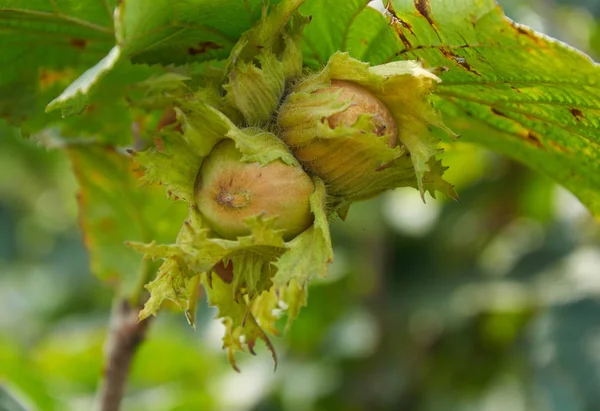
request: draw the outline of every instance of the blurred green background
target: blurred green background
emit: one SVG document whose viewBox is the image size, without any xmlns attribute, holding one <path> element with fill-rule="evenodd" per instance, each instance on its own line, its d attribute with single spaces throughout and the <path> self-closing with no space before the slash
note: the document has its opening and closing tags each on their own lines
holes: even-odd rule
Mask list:
<svg viewBox="0 0 600 411">
<path fill-rule="evenodd" d="M 124 411 L 201 410 L 311 411 L 316 410 L 515 411 L 597 411 L 600 405 L 600 227 L 572 195 L 517 163 L 461 142 L 447 146 L 448 180 L 456 184 L 461 203 L 440 199 L 422 204 L 417 191 L 401 189 L 352 207 L 347 221 L 332 224 L 336 259 L 326 280 L 315 281 L 310 289 L 308 304 L 288 334 L 274 339 L 280 359 L 274 374 L 270 355 L 261 347 L 257 356 L 238 356 L 241 375 L 233 372 L 221 347 L 222 327 L 204 301 L 200 305 L 197 331 L 190 328 L 182 314 L 164 310 L 155 322 L 134 363 Z M 90 410 L 102 364 L 102 350 L 114 290 L 89 274 L 87 256 L 77 224 L 76 183 L 63 151 L 47 151 L 20 137 L 19 132 L 0 123 L 0 357 L 0 410 Z M 505 0 L 500 2 L 511 17 L 600 58 L 600 3 L 596 0 Z"/>
</svg>

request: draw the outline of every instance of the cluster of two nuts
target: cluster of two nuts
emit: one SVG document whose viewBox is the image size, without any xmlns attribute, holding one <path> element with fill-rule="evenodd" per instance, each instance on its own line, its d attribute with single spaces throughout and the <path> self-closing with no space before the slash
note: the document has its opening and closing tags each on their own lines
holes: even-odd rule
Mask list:
<svg viewBox="0 0 600 411">
<path fill-rule="evenodd" d="M 218 143 L 203 162 L 196 181 L 195 194 L 196 204 L 207 225 L 220 237 L 233 240 L 251 233 L 245 222 L 251 217 L 258 215 L 276 219 L 274 229 L 283 230 L 283 240 L 291 240 L 314 223 L 309 201 L 315 187 L 309 174 L 319 177 L 327 184 L 328 194 L 341 198 L 350 197 L 360 183 L 361 176 L 357 164 L 362 158 L 360 145 L 353 144 L 352 133 L 365 133 L 365 127 L 354 130 L 353 126 L 365 115 L 368 120 L 367 131 L 387 142 L 388 147 L 395 147 L 398 141 L 396 124 L 386 105 L 367 89 L 349 81 L 331 80 L 328 85 L 309 92 L 309 96 L 322 97 L 343 106 L 332 114 L 320 116 L 307 116 L 299 120 L 293 106 L 294 90 L 284 101 L 279 109 L 278 124 L 279 136 L 290 148 L 303 167 L 289 165 L 280 160 L 265 164 L 242 162 L 242 155 L 237 149 L 233 140 L 225 139 Z M 318 135 L 323 126 L 332 130 L 343 128 L 351 133 L 332 145 L 327 137 Z M 307 138 L 300 138 L 307 133 L 317 134 Z M 302 82 L 294 89 L 302 91 Z"/>
</svg>

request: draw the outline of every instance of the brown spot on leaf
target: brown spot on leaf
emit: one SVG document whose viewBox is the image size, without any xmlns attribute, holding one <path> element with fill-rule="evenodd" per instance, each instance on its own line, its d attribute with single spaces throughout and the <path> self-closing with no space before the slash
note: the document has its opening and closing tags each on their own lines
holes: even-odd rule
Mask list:
<svg viewBox="0 0 600 411">
<path fill-rule="evenodd" d="M 192 55 L 192 56 L 200 54 L 203 54 L 211 50 L 214 50 L 223 48 L 224 47 L 220 45 L 211 41 L 206 41 L 204 42 L 200 42 L 195 46 L 197 47 L 189 47 L 188 50 L 188 54 Z"/>
<path fill-rule="evenodd" d="M 396 32 L 396 33 L 402 42 L 406 49 L 410 49 L 412 46 L 410 42 L 402 30 L 399 23 L 395 22 L 394 21 L 393 26 L 393 27 Z"/>
<path fill-rule="evenodd" d="M 491 107 L 492 114 L 493 113 L 499 116 L 508 118 L 508 116 L 506 114 L 495 108 Z"/>
<path fill-rule="evenodd" d="M 408 30 L 412 35 L 416 35 L 415 34 L 412 29 L 412 25 L 399 17 L 393 8 L 391 0 L 390 2 L 389 0 L 386 6 L 386 9 L 392 17 L 393 18 L 393 22 L 397 22 L 398 23 Z"/>
<path fill-rule="evenodd" d="M 69 40 L 69 44 L 74 47 L 81 50 L 85 49 L 87 45 L 87 40 L 79 38 L 70 38 Z"/>
<path fill-rule="evenodd" d="M 360 43 L 366 46 L 367 44 L 368 46 L 368 41 L 366 39 L 362 39 L 361 38 Z"/>
<path fill-rule="evenodd" d="M 449 60 L 455 63 L 465 70 L 480 77 L 482 77 L 480 73 L 479 73 L 467 62 L 466 58 L 456 55 L 446 48 L 440 46 L 440 52 Z"/>
<path fill-rule="evenodd" d="M 511 26 L 519 35 L 528 37 L 531 40 L 535 43 L 539 45 L 543 45 L 541 38 L 538 36 L 531 30 L 525 27 L 513 22 Z"/>
<path fill-rule="evenodd" d="M 575 118 L 578 122 L 586 118 L 583 112 L 579 109 L 575 108 L 571 108 L 570 111 L 570 112 Z"/>
<path fill-rule="evenodd" d="M 417 10 L 422 16 L 426 18 L 430 25 L 435 28 L 435 23 L 431 15 L 431 10 L 430 1 L 428 0 L 414 0 L 414 5 Z"/>
<path fill-rule="evenodd" d="M 538 134 L 533 131 L 529 130 L 525 130 L 521 132 L 519 132 L 519 135 L 527 141 L 533 144 L 539 148 L 544 148 L 544 147 L 541 142 L 541 138 Z"/>
<path fill-rule="evenodd" d="M 520 89 L 514 86 L 511 86 L 509 87 L 518 93 L 522 93 Z"/>
<path fill-rule="evenodd" d="M 52 86 L 57 83 L 65 83 L 69 82 L 73 74 L 71 70 L 67 69 L 62 71 L 55 71 L 47 69 L 41 68 L 40 67 L 39 74 L 40 88 L 43 90 L 47 88 Z"/>
</svg>

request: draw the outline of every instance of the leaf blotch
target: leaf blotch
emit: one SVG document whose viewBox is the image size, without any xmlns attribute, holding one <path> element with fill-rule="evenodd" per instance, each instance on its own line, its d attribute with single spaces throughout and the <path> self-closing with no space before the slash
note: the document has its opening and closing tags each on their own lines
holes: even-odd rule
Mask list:
<svg viewBox="0 0 600 411">
<path fill-rule="evenodd" d="M 390 0 L 386 6 L 386 8 L 387 12 L 391 15 L 393 22 L 398 23 L 408 30 L 414 37 L 415 33 L 412 29 L 412 25 L 399 17 L 398 16 L 394 9 L 393 9 L 391 1 Z"/>
<path fill-rule="evenodd" d="M 535 43 L 539 45 L 543 44 L 540 37 L 536 35 L 533 31 L 525 27 L 513 22 L 511 26 L 519 35 L 527 37 Z"/>
<path fill-rule="evenodd" d="M 539 148 L 544 148 L 544 147 L 541 142 L 541 138 L 538 134 L 531 130 L 527 130 L 526 132 L 520 133 L 518 134 L 522 137 L 527 141 Z"/>
<path fill-rule="evenodd" d="M 428 0 L 414 0 L 414 3 L 415 7 L 419 13 L 421 15 L 426 18 L 430 25 L 435 29 L 435 23 L 431 15 L 431 8 L 430 1 Z"/>
<path fill-rule="evenodd" d="M 508 118 L 508 116 L 503 112 L 495 108 L 491 107 L 491 110 L 495 115 Z"/>
<path fill-rule="evenodd" d="M 571 108 L 569 111 L 578 122 L 586 118 L 583 112 L 579 109 L 575 108 Z"/>
<path fill-rule="evenodd" d="M 71 78 L 72 74 L 71 70 L 57 71 L 47 69 L 43 68 L 40 68 L 39 73 L 39 83 L 42 90 L 52 86 L 57 83 L 61 83 L 67 81 Z"/>
<path fill-rule="evenodd" d="M 475 70 L 467 61 L 466 58 L 456 55 L 446 48 L 440 46 L 440 52 L 449 60 L 453 62 L 458 65 L 465 70 L 479 77 L 482 77 L 480 73 Z"/>
<path fill-rule="evenodd" d="M 395 22 L 394 21 L 393 26 L 395 31 L 398 36 L 402 42 L 406 49 L 410 49 L 412 46 L 410 42 L 402 30 L 399 23 Z"/>
<path fill-rule="evenodd" d="M 193 56 L 206 53 L 207 52 L 211 50 L 215 50 L 223 48 L 224 47 L 220 45 L 211 41 L 206 41 L 204 42 L 200 42 L 194 47 L 189 47 L 188 50 L 188 54 Z"/>
<path fill-rule="evenodd" d="M 80 50 L 84 50 L 86 48 L 87 44 L 87 40 L 79 38 L 70 38 L 69 40 L 69 44 L 75 48 Z"/>
</svg>

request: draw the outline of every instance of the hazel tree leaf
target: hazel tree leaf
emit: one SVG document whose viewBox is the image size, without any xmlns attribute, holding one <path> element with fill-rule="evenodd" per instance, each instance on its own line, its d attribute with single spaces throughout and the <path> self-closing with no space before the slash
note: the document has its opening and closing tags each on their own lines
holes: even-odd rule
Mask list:
<svg viewBox="0 0 600 411">
<path fill-rule="evenodd" d="M 117 43 L 134 63 L 158 64 L 167 65 L 173 64 L 178 65 L 215 59 L 226 59 L 241 34 L 252 26 L 260 17 L 264 2 L 260 0 L 227 0 L 216 3 L 210 0 L 187 1 L 183 0 L 154 0 L 150 8 L 145 0 L 128 0 L 122 2 L 117 10 L 116 21 L 116 31 Z"/>
<path fill-rule="evenodd" d="M 393 0 L 387 3 L 385 15 L 367 6 L 343 21 L 325 11 L 337 6 L 338 2 L 322 0 L 308 3 L 316 7 L 313 20 L 320 19 L 315 37 L 337 38 L 342 51 L 347 51 L 355 58 L 377 65 L 399 60 L 420 60 L 428 67 L 446 68 L 434 97 L 434 103 L 442 113 L 446 124 L 466 141 L 479 144 L 520 161 L 542 174 L 550 177 L 570 190 L 596 215 L 600 215 L 600 124 L 597 120 L 600 113 L 600 68 L 586 55 L 564 44 L 516 23 L 505 17 L 499 5 L 494 0 L 429 0 L 417 1 Z M 305 63 L 314 66 L 314 58 L 306 53 Z M 318 52 L 327 55 L 328 45 Z"/>
<path fill-rule="evenodd" d="M 28 1 L 0 0 L 0 43 L 2 51 L 0 58 L 0 117 L 6 118 L 12 125 L 22 125 L 27 121 L 27 130 L 35 130 L 41 128 L 51 119 L 57 120 L 58 116 L 48 118 L 44 113 L 44 106 L 81 73 L 94 64 L 107 53 L 114 44 L 112 13 L 116 1 L 81 0 L 77 2 L 32 0 Z"/>
<path fill-rule="evenodd" d="M 149 88 L 153 86 L 151 76 L 161 73 L 161 69 L 141 66 L 133 66 L 123 56 L 121 50 L 118 46 L 114 46 L 104 57 L 75 80 L 57 97 L 46 106 L 46 113 L 59 109 L 63 118 L 79 114 L 85 115 L 97 110 L 99 106 L 115 106 L 115 103 L 125 101 L 128 89 L 131 85 L 140 82 Z M 132 106 L 140 105 L 136 100 L 135 104 L 127 105 L 118 104 L 118 109 L 129 112 Z M 114 112 L 103 119 L 116 117 Z M 91 110 L 83 111 L 91 105 Z M 128 127 L 133 120 L 129 120 Z"/>
<path fill-rule="evenodd" d="M 311 22 L 307 26 L 303 34 L 303 56 L 305 64 L 313 68 L 318 68 L 325 65 L 329 59 L 335 52 L 347 50 L 348 31 L 361 11 L 366 8 L 370 0 L 349 0 L 345 1 L 325 0 L 308 0 L 300 9 L 301 14 L 311 16 Z"/>
<path fill-rule="evenodd" d="M 88 93 L 92 87 L 100 81 L 117 63 L 121 56 L 119 47 L 113 47 L 109 53 L 98 63 L 83 74 L 75 81 L 58 97 L 48 104 L 46 110 L 50 111 L 58 108 L 62 108 L 62 115 L 66 116 L 77 113 L 84 109 L 88 101 Z M 69 101 L 69 105 L 64 105 L 67 100 Z"/>
<path fill-rule="evenodd" d="M 84 236 L 84 241 L 89 251 L 92 272 L 103 280 L 114 282 L 123 282 L 128 286 L 136 277 L 141 270 L 151 270 L 135 251 L 124 246 L 126 241 L 134 240 L 146 242 L 152 239 L 163 242 L 173 241 L 179 229 L 179 222 L 185 217 L 185 208 L 168 200 L 160 189 L 153 187 L 141 187 L 132 162 L 129 156 L 122 154 L 109 147 L 94 145 L 80 145 L 67 148 L 80 188 L 79 197 L 80 222 Z"/>
</svg>

